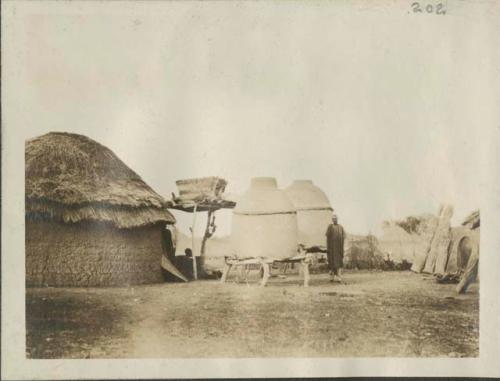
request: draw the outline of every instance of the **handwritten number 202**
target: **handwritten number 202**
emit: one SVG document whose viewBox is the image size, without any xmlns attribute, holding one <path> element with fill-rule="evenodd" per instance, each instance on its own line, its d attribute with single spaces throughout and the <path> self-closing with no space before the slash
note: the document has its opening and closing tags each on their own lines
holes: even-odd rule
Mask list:
<svg viewBox="0 0 500 381">
<path fill-rule="evenodd" d="M 421 13 L 425 11 L 427 13 L 434 13 L 434 12 L 439 15 L 443 15 L 447 13 L 442 3 L 438 3 L 435 7 L 433 4 L 427 4 L 423 9 L 422 6 L 419 2 L 415 2 L 411 5 L 413 9 L 414 14 L 415 13 Z"/>
</svg>

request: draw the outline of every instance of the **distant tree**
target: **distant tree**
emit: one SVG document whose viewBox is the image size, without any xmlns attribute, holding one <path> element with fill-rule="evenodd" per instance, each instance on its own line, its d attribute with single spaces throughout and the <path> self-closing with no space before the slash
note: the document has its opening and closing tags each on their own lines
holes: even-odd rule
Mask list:
<svg viewBox="0 0 500 381">
<path fill-rule="evenodd" d="M 417 233 L 420 225 L 422 221 L 421 219 L 413 216 L 410 216 L 405 219 L 400 221 L 396 221 L 396 225 L 397 225 L 404 229 L 407 233 L 412 234 Z"/>
</svg>

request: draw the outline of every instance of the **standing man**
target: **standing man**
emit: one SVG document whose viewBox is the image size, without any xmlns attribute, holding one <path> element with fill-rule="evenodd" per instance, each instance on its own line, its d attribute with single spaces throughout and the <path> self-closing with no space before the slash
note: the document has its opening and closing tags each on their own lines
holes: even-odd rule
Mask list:
<svg viewBox="0 0 500 381">
<path fill-rule="evenodd" d="M 339 282 L 342 282 L 341 274 L 341 270 L 343 266 L 344 247 L 345 233 L 343 228 L 338 222 L 337 216 L 334 214 L 332 217 L 332 224 L 329 225 L 326 234 L 327 248 L 327 252 L 328 262 L 330 270 L 330 281 L 333 282 L 337 278 Z"/>
</svg>

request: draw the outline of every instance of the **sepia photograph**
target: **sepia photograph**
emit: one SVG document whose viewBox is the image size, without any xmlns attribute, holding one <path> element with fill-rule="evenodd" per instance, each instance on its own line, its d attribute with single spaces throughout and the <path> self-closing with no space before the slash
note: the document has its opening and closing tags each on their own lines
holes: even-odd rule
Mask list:
<svg viewBox="0 0 500 381">
<path fill-rule="evenodd" d="M 87 378 L 94 360 L 135 360 L 160 361 L 157 375 L 172 376 L 163 360 L 181 361 L 182 375 L 211 376 L 196 367 L 196 359 L 220 368 L 220 359 L 240 361 L 283 360 L 300 364 L 312 361 L 391 361 L 401 367 L 427 358 L 459 371 L 489 372 L 478 364 L 496 356 L 491 350 L 500 340 L 493 270 L 498 262 L 491 235 L 498 227 L 490 216 L 497 212 L 500 192 L 495 138 L 500 132 L 494 75 L 498 76 L 498 57 L 493 51 L 499 40 L 494 20 L 500 16 L 498 2 L 451 1 L 340 1 L 7 1 L 2 4 L 2 104 L 2 352 L 12 348 L 12 355 L 2 355 L 11 375 L 29 379 L 27 368 L 41 366 L 39 378 Z M 147 377 L 152 367 L 133 366 L 130 377 Z M 67 374 L 77 363 L 81 370 Z"/>
<path fill-rule="evenodd" d="M 49 133 L 26 142 L 26 296 L 27 356 L 33 358 L 205 357 L 330 356 L 435 356 L 472 357 L 478 356 L 479 294 L 478 278 L 480 214 L 475 210 L 457 224 L 452 224 L 453 206 L 441 205 L 436 213 L 427 213 L 382 222 L 381 235 L 351 233 L 332 206 L 326 193 L 310 180 L 295 180 L 288 186 L 280 189 L 274 177 L 252 177 L 248 189 L 239 196 L 224 193 L 229 182 L 219 176 L 177 180 L 170 197 L 158 194 L 108 148 L 84 136 L 67 133 Z M 187 231 L 178 225 L 175 214 L 185 213 L 192 222 Z M 229 236 L 217 236 L 217 225 L 229 224 Z M 217 218 L 224 209 L 230 212 Z"/>
</svg>

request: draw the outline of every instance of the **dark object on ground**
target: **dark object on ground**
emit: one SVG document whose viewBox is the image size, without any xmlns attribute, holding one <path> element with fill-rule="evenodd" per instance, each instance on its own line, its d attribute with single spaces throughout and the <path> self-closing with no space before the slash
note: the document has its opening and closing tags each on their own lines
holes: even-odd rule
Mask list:
<svg viewBox="0 0 500 381">
<path fill-rule="evenodd" d="M 387 257 L 382 265 L 381 269 L 385 271 L 407 271 L 411 269 L 412 265 L 413 264 L 404 259 L 399 263 L 394 262 L 390 257 L 388 254 Z"/>
<path fill-rule="evenodd" d="M 175 265 L 181 272 L 184 276 L 190 280 L 194 280 L 192 251 L 188 248 L 183 256 L 175 256 L 173 261 Z M 217 270 L 213 271 L 205 271 L 201 257 L 197 257 L 197 263 L 196 261 L 197 269 L 198 279 L 220 279 L 222 275 L 222 272 Z M 167 280 L 175 281 L 176 280 L 166 274 Z"/>
<path fill-rule="evenodd" d="M 401 263 L 397 264 L 396 269 L 400 271 L 407 271 L 411 269 L 412 265 L 413 264 L 407 261 L 408 260 L 403 259 Z"/>
<path fill-rule="evenodd" d="M 388 255 L 386 259 L 384 259 L 383 267 L 382 265 L 383 270 L 389 271 L 393 271 L 396 269 L 396 265 L 392 259 L 391 259 L 389 255 Z"/>
<path fill-rule="evenodd" d="M 458 273 L 439 274 L 436 275 L 436 282 L 442 284 L 455 284 L 459 283 L 462 273 L 460 272 L 456 272 Z"/>
</svg>

